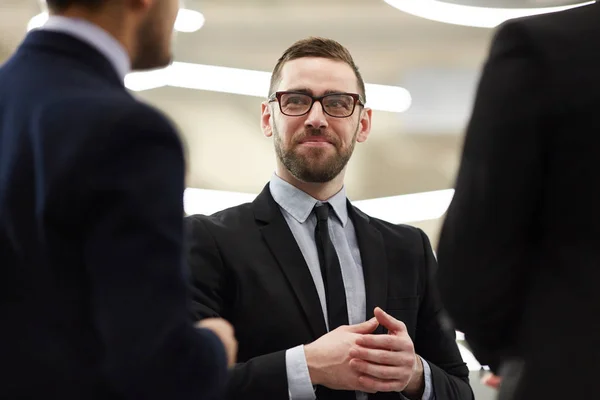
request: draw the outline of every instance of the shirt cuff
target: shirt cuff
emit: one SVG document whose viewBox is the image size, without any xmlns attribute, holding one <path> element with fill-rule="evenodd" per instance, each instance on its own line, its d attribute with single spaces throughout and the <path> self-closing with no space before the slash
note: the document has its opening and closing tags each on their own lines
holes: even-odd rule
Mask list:
<svg viewBox="0 0 600 400">
<path fill-rule="evenodd" d="M 419 356 L 421 358 L 424 370 L 425 386 L 424 392 L 421 400 L 435 400 L 435 394 L 432 385 L 432 376 L 431 369 L 428 363 L 424 359 Z"/>
<path fill-rule="evenodd" d="M 315 392 L 310 378 L 303 345 L 301 345 L 287 350 L 285 354 L 286 368 L 288 387 L 288 391 L 290 400 L 315 400 L 316 398 Z"/>
<path fill-rule="evenodd" d="M 424 373 L 424 378 L 425 384 L 423 396 L 422 395 L 421 400 L 435 400 L 435 395 L 432 384 L 432 376 L 431 369 L 429 365 L 423 358 L 419 356 L 422 361 Z M 400 397 L 404 400 L 408 400 L 407 397 L 400 393 Z"/>
</svg>

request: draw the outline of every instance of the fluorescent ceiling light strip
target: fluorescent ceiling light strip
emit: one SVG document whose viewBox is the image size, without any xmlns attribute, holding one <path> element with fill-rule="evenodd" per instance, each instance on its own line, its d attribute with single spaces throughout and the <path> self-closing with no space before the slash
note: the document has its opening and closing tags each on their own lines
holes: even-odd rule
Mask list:
<svg viewBox="0 0 600 400">
<path fill-rule="evenodd" d="M 370 216 L 396 224 L 430 220 L 440 218 L 447 210 L 454 194 L 454 189 L 443 190 L 405 195 L 356 201 L 352 203 Z M 256 198 L 257 194 L 191 188 L 187 188 L 184 194 L 184 208 L 187 215 L 202 214 L 207 215 L 235 206 L 252 201 Z"/>
<path fill-rule="evenodd" d="M 384 0 L 385 2 L 401 11 L 423 18 L 446 23 L 476 27 L 493 28 L 510 19 L 533 15 L 549 13 L 561 11 L 585 5 L 593 4 L 596 1 L 590 1 L 572 5 L 551 7 L 529 8 L 493 8 L 469 6 L 446 3 L 441 1 L 431 0 Z"/>
<path fill-rule="evenodd" d="M 180 8 L 177 17 L 175 24 L 175 29 L 176 31 L 188 33 L 197 31 L 204 25 L 205 21 L 203 14 L 197 11 L 183 8 Z M 45 11 L 30 19 L 27 26 L 27 31 L 43 26 L 49 17 L 49 13 Z"/>
<path fill-rule="evenodd" d="M 174 27 L 175 30 L 180 32 L 189 33 L 197 31 L 202 28 L 205 22 L 205 18 L 203 14 L 197 11 L 189 9 L 180 8 L 178 12 L 177 18 Z"/>
<path fill-rule="evenodd" d="M 271 76 L 270 72 L 259 71 L 208 65 L 175 62 L 165 69 L 146 72 L 137 72 L 129 74 L 125 80 L 126 87 L 134 91 L 148 90 L 165 86 L 169 86 L 200 90 L 204 90 L 266 98 Z M 367 105 L 375 110 L 394 112 L 405 112 L 410 106 L 412 101 L 409 91 L 402 87 L 373 84 L 366 83 Z"/>
<path fill-rule="evenodd" d="M 447 210 L 454 195 L 454 189 L 442 190 L 412 194 L 395 196 L 363 200 L 354 202 L 355 205 L 368 215 L 396 224 L 429 220 L 440 218 Z"/>
<path fill-rule="evenodd" d="M 253 96 L 267 98 L 271 74 L 267 72 L 239 69 L 220 66 L 216 66 L 176 62 L 168 68 L 169 70 L 167 76 L 167 85 L 177 87 Z"/>
<path fill-rule="evenodd" d="M 257 195 L 250 193 L 235 192 L 203 189 L 191 188 L 187 188 L 184 192 L 184 210 L 187 215 L 202 214 L 207 216 L 219 211 L 253 201 Z"/>
</svg>

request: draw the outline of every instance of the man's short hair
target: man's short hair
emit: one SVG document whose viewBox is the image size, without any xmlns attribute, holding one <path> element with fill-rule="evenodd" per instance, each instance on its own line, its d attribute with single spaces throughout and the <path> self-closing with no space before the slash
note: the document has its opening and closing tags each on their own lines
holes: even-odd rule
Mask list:
<svg viewBox="0 0 600 400">
<path fill-rule="evenodd" d="M 46 0 L 48 6 L 51 11 L 59 12 L 64 10 L 69 7 L 77 5 L 77 6 L 81 6 L 92 9 L 97 8 L 101 6 L 109 0 Z"/>
<path fill-rule="evenodd" d="M 279 59 L 274 68 L 271 79 L 269 91 L 269 95 L 273 94 L 281 79 L 281 70 L 286 62 L 297 59 L 307 57 L 316 57 L 329 59 L 344 62 L 352 68 L 358 81 L 359 93 L 364 101 L 366 101 L 365 92 L 365 85 L 359 70 L 350 53 L 347 49 L 335 40 L 318 37 L 309 37 L 309 38 L 298 41 L 288 48 Z"/>
</svg>

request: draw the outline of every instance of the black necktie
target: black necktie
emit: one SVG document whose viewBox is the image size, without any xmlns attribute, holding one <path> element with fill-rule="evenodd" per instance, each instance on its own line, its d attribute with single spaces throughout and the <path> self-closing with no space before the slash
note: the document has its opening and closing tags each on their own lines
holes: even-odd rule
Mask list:
<svg viewBox="0 0 600 400">
<path fill-rule="evenodd" d="M 317 218 L 317 222 L 315 232 L 315 237 L 323 280 L 325 288 L 329 330 L 329 332 L 340 326 L 349 324 L 348 319 L 347 307 L 344 284 L 342 278 L 341 269 L 338 257 L 329 234 L 328 223 L 329 212 L 331 207 L 329 203 L 325 203 L 315 206 L 315 213 Z"/>
<path fill-rule="evenodd" d="M 331 207 L 329 203 L 317 204 L 314 209 L 317 220 L 315 232 L 315 239 L 317 247 L 321 271 L 325 288 L 328 319 L 329 330 L 331 331 L 340 326 L 349 324 L 344 284 L 342 279 L 341 268 L 339 260 L 329 234 L 328 223 L 329 212 Z M 317 386 L 316 396 L 318 400 L 356 400 L 355 392 L 351 391 L 339 391 L 330 389 L 323 386 Z"/>
</svg>

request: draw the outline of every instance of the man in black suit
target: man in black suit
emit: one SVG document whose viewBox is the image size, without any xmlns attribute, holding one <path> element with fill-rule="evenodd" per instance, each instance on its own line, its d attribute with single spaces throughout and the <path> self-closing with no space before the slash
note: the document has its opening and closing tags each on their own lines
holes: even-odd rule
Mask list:
<svg viewBox="0 0 600 400">
<path fill-rule="evenodd" d="M 366 141 L 371 125 L 371 110 L 365 107 L 364 83 L 349 52 L 336 41 L 310 37 L 291 46 L 280 59 L 273 72 L 269 99 L 262 104 L 262 130 L 267 137 L 273 137 L 277 156 L 276 173 L 255 201 L 208 216 L 195 215 L 188 218 L 190 250 L 189 259 L 193 280 L 196 317 L 224 317 L 233 324 L 239 341 L 239 361 L 232 373 L 229 388 L 230 399 L 365 399 L 370 392 L 370 399 L 472 399 L 468 371 L 460 356 L 453 333 L 444 330 L 437 318 L 441 308 L 430 278 L 436 264 L 427 236 L 417 228 L 395 225 L 367 216 L 348 202 L 343 183 L 346 166 L 356 143 Z"/>
<path fill-rule="evenodd" d="M 129 96 L 122 82 L 131 65 L 135 70 L 166 66 L 171 60 L 170 43 L 179 0 L 158 1 L 146 0 L 47 0 L 52 14 L 44 28 L 30 33 L 11 59 L 0 68 L 0 317 L 0 359 L 5 367 L 0 380 L 0 399 L 54 398 L 66 400 L 97 399 L 210 399 L 222 392 L 227 374 L 227 363 L 233 364 L 236 345 L 230 325 L 222 320 L 201 321 L 199 329 L 190 322 L 182 250 L 183 218 L 184 162 L 180 140 L 171 123 L 163 115 Z"/>
<path fill-rule="evenodd" d="M 502 376 L 501 394 L 515 388 L 514 399 L 597 398 L 596 372 L 600 359 L 600 292 L 597 285 L 600 280 L 600 194 L 598 152 L 600 121 L 597 114 L 600 103 L 600 55 L 600 5 L 594 4 L 559 13 L 533 17 L 508 22 L 498 31 L 482 76 L 466 139 L 454 197 L 442 232 L 438 255 L 440 267 L 438 278 L 444 304 L 458 329 L 464 331 L 477 357 Z"/>
</svg>

